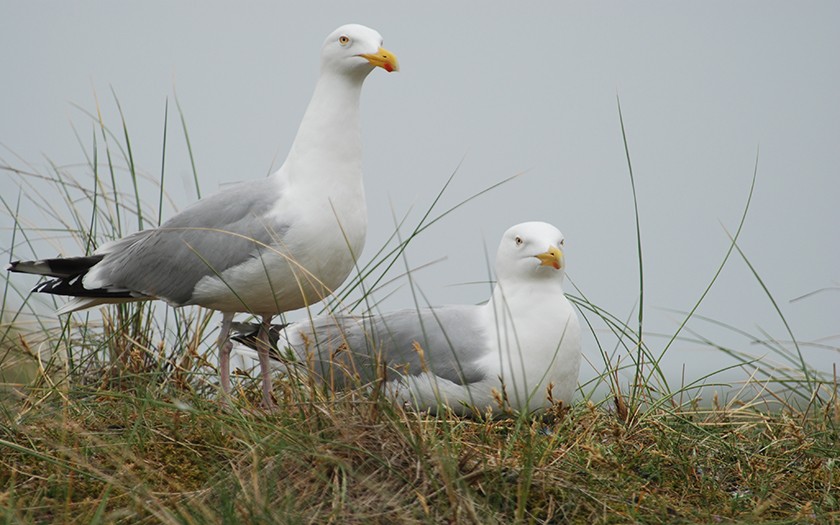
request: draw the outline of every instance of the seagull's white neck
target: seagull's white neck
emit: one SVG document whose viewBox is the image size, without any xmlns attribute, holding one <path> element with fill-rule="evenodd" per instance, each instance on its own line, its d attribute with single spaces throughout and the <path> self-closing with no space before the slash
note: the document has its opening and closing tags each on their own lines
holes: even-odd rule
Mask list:
<svg viewBox="0 0 840 525">
<path fill-rule="evenodd" d="M 518 353 L 519 349 L 538 352 L 529 341 L 532 334 L 543 334 L 550 333 L 557 329 L 561 329 L 570 310 L 562 288 L 562 279 L 516 279 L 514 280 L 499 280 L 493 290 L 490 300 L 483 306 L 485 319 L 489 326 L 495 327 L 493 337 L 500 337 L 501 349 Z"/>
<path fill-rule="evenodd" d="M 550 302 L 559 297 L 564 297 L 562 279 L 550 278 L 534 279 L 499 280 L 495 285 L 490 299 L 485 306 L 488 310 L 497 312 L 507 311 L 507 315 L 516 315 L 520 311 L 527 311 L 544 301 Z"/>
<path fill-rule="evenodd" d="M 323 70 L 317 83 L 312 97 L 282 170 L 288 174 L 292 183 L 299 179 L 339 173 L 346 177 L 348 172 L 361 178 L 361 135 L 359 111 L 361 88 L 367 72 L 353 76 L 327 70 Z"/>
<path fill-rule="evenodd" d="M 492 361 L 498 368 L 498 374 L 504 382 L 507 393 L 514 406 L 535 408 L 545 405 L 545 390 L 549 383 L 555 386 L 554 395 L 568 404 L 571 400 L 579 366 L 579 342 L 580 334 L 579 325 L 570 304 L 564 296 L 561 279 L 537 279 L 531 280 L 499 281 L 495 287 L 491 298 L 485 306 L 485 319 L 491 329 L 488 335 L 490 345 L 498 350 Z"/>
</svg>

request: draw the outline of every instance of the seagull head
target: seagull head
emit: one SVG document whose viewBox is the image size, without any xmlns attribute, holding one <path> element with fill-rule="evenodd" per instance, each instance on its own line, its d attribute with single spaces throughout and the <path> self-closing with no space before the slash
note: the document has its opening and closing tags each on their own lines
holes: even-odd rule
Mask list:
<svg viewBox="0 0 840 525">
<path fill-rule="evenodd" d="M 322 48 L 321 58 L 322 70 L 326 68 L 352 75 L 360 75 L 365 76 L 375 68 L 380 67 L 390 72 L 399 70 L 397 58 L 389 51 L 383 47 L 383 39 L 377 31 L 359 24 L 348 24 L 340 27 L 331 33 L 326 39 Z"/>
<path fill-rule="evenodd" d="M 525 222 L 514 226 L 506 231 L 501 241 L 496 258 L 496 274 L 499 281 L 546 279 L 562 281 L 565 268 L 565 260 L 563 250 L 564 236 L 556 227 L 544 222 Z"/>
</svg>

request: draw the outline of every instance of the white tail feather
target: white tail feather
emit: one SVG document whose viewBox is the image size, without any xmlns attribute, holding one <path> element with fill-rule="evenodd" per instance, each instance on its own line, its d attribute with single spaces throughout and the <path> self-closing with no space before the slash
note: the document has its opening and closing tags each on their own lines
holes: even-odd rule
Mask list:
<svg viewBox="0 0 840 525">
<path fill-rule="evenodd" d="M 69 301 L 56 311 L 57 315 L 61 315 L 66 313 L 70 313 L 87 309 L 98 305 L 115 304 L 121 304 L 143 300 L 144 299 L 126 298 L 113 298 L 91 297 L 77 297 Z"/>
</svg>

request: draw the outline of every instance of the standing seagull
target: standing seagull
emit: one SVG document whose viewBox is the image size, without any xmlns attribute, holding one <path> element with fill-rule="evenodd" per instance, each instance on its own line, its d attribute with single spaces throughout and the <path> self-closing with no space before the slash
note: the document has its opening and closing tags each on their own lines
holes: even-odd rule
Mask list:
<svg viewBox="0 0 840 525">
<path fill-rule="evenodd" d="M 389 72 L 398 70 L 397 58 L 383 47 L 381 34 L 365 26 L 351 24 L 340 27 L 329 35 L 322 46 L 320 76 L 285 163 L 268 178 L 240 183 L 191 205 L 156 229 L 145 230 L 105 244 L 89 256 L 12 262 L 7 270 L 54 277 L 36 286 L 33 291 L 75 297 L 57 312 L 61 314 L 104 304 L 161 299 L 175 306 L 198 305 L 224 313 L 219 338 L 221 385 L 226 395 L 230 393 L 230 326 L 237 311 L 262 316 L 259 357 L 262 369 L 264 406 L 271 406 L 267 327 L 274 315 L 314 304 L 333 292 L 347 278 L 363 248 L 368 224 L 362 177 L 362 154 L 359 107 L 362 82 L 376 66 Z"/>
<path fill-rule="evenodd" d="M 565 260 L 562 250 L 565 238 L 554 226 L 541 222 L 527 222 L 512 227 L 503 236 L 496 257 L 496 283 L 489 301 L 481 305 L 454 305 L 416 310 L 410 309 L 369 316 L 324 316 L 282 327 L 271 326 L 271 338 L 282 356 L 289 355 L 298 365 L 309 366 L 317 379 L 338 389 L 355 381 L 370 382 L 382 377 L 383 369 L 386 392 L 423 410 L 436 410 L 442 403 L 458 413 L 469 413 L 473 410 L 501 412 L 500 401 L 522 413 L 546 408 L 552 399 L 570 404 L 576 388 L 581 358 L 579 320 L 563 291 Z M 246 369 L 253 365 L 253 333 L 261 329 L 247 324 L 233 337 L 245 345 L 235 348 L 235 354 Z M 288 360 L 277 360 L 274 367 L 285 371 L 290 365 Z"/>
</svg>

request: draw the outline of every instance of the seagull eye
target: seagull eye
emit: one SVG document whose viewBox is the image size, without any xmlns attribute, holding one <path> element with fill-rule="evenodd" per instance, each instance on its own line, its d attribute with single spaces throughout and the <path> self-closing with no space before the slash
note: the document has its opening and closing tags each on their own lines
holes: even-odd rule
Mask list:
<svg viewBox="0 0 840 525">
<path fill-rule="evenodd" d="M 515 236 L 515 243 L 518 247 L 519 246 L 523 244 L 523 241 L 521 237 L 517 236 L 516 238 Z"/>
<path fill-rule="evenodd" d="M 345 46 L 350 42 L 350 38 L 348 36 L 344 35 L 343 35 L 339 37 L 339 41 L 340 45 Z"/>
<path fill-rule="evenodd" d="M 559 241 L 559 245 L 562 246 L 563 246 L 565 241 L 566 240 L 562 239 Z"/>
</svg>

